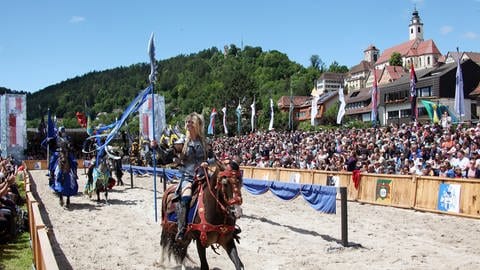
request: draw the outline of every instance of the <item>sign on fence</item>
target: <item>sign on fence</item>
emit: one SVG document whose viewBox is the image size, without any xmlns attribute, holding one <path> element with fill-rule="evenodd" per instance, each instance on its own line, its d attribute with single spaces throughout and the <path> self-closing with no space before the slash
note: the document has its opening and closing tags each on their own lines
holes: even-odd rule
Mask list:
<svg viewBox="0 0 480 270">
<path fill-rule="evenodd" d="M 455 212 L 458 213 L 459 211 L 460 188 L 460 185 L 456 184 L 446 184 L 442 183 L 439 188 L 438 205 L 438 210 L 443 211 L 451 212 Z"/>
</svg>

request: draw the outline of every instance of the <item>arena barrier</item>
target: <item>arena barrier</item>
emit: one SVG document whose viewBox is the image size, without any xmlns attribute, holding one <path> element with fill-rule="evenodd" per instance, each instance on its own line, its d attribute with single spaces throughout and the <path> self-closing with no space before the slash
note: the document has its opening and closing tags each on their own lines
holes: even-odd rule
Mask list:
<svg viewBox="0 0 480 270">
<path fill-rule="evenodd" d="M 381 205 L 465 217 L 480 218 L 480 179 L 469 179 L 455 178 L 433 177 L 411 175 L 359 174 L 357 186 L 353 180 L 353 173 L 311 170 L 301 170 L 281 168 L 265 168 L 242 166 L 243 176 L 246 180 L 259 180 L 279 182 L 287 182 L 305 185 L 314 185 L 342 187 L 346 187 L 348 200 L 371 204 Z M 164 171 L 167 177 L 179 177 L 177 170 L 157 168 L 157 175 L 163 176 Z M 132 166 L 134 174 L 153 173 L 153 168 Z M 130 166 L 126 165 L 123 169 L 130 172 Z M 340 199 L 339 192 L 336 199 Z"/>
<path fill-rule="evenodd" d="M 434 177 L 410 175 L 360 174 L 357 189 L 353 180 L 353 173 L 310 170 L 299 170 L 280 168 L 270 168 L 242 167 L 245 176 L 257 179 L 282 181 L 346 187 L 348 200 L 366 203 L 396 207 L 473 218 L 480 218 L 480 179 L 474 179 Z"/>
<path fill-rule="evenodd" d="M 41 216 L 39 205 L 33 194 L 31 187 L 31 175 L 27 169 L 28 165 L 24 163 L 24 168 L 25 166 L 23 177 L 25 186 L 27 207 L 29 222 L 30 240 L 33 256 L 33 262 L 34 266 L 33 269 L 40 270 L 55 270 L 59 269 L 54 255 L 49 236 L 48 228 L 45 225 Z"/>
</svg>

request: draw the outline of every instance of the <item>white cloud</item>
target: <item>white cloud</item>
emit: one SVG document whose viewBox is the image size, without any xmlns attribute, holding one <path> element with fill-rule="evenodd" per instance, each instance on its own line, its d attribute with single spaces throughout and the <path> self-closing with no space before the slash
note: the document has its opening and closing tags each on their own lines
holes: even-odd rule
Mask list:
<svg viewBox="0 0 480 270">
<path fill-rule="evenodd" d="M 453 27 L 448 25 L 444 26 L 443 25 L 440 29 L 441 34 L 445 35 L 453 31 Z"/>
<path fill-rule="evenodd" d="M 474 39 L 478 38 L 478 34 L 474 32 L 465 32 L 463 36 L 468 39 Z"/>
<path fill-rule="evenodd" d="M 81 16 L 72 16 L 69 21 L 71 23 L 80 23 L 84 21 L 85 21 L 85 17 Z"/>
</svg>

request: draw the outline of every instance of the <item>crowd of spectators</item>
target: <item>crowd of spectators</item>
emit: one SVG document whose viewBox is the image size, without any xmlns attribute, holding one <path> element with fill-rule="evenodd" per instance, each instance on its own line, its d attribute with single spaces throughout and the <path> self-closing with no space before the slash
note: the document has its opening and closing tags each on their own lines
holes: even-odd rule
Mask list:
<svg viewBox="0 0 480 270">
<path fill-rule="evenodd" d="M 0 243 L 5 243 L 13 239 L 22 231 L 26 230 L 28 223 L 26 223 L 27 215 L 25 211 L 19 207 L 26 201 L 21 196 L 19 192 L 19 188 L 17 184 L 17 175 L 22 172 L 24 166 L 16 167 L 12 159 L 8 158 L 4 159 L 0 157 Z"/>
<path fill-rule="evenodd" d="M 334 129 L 311 132 L 294 131 L 290 132 L 259 132 L 241 136 L 215 138 L 212 143 L 215 154 L 220 158 L 239 156 L 242 161 L 241 165 L 261 167 L 307 169 L 331 171 L 352 171 L 357 170 L 368 173 L 437 176 L 456 178 L 480 178 L 480 124 L 465 123 L 453 126 L 443 126 L 436 124 L 406 124 L 364 129 Z"/>
</svg>

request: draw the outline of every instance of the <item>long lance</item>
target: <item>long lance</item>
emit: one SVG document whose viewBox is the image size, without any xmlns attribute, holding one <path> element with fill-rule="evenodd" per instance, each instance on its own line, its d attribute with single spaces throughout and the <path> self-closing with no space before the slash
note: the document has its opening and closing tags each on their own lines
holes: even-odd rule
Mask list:
<svg viewBox="0 0 480 270">
<path fill-rule="evenodd" d="M 154 35 L 152 32 L 149 42 L 148 48 L 148 52 L 150 60 L 150 66 L 151 68 L 149 78 L 150 83 L 152 90 L 151 96 L 152 100 L 152 117 L 153 141 L 156 141 L 155 128 L 155 108 L 154 89 L 154 85 L 156 78 L 156 71 L 155 50 L 154 39 Z M 155 222 L 157 222 L 157 192 L 156 169 L 156 153 L 153 153 L 153 172 L 154 184 L 153 182 L 154 188 L 154 210 Z"/>
</svg>

